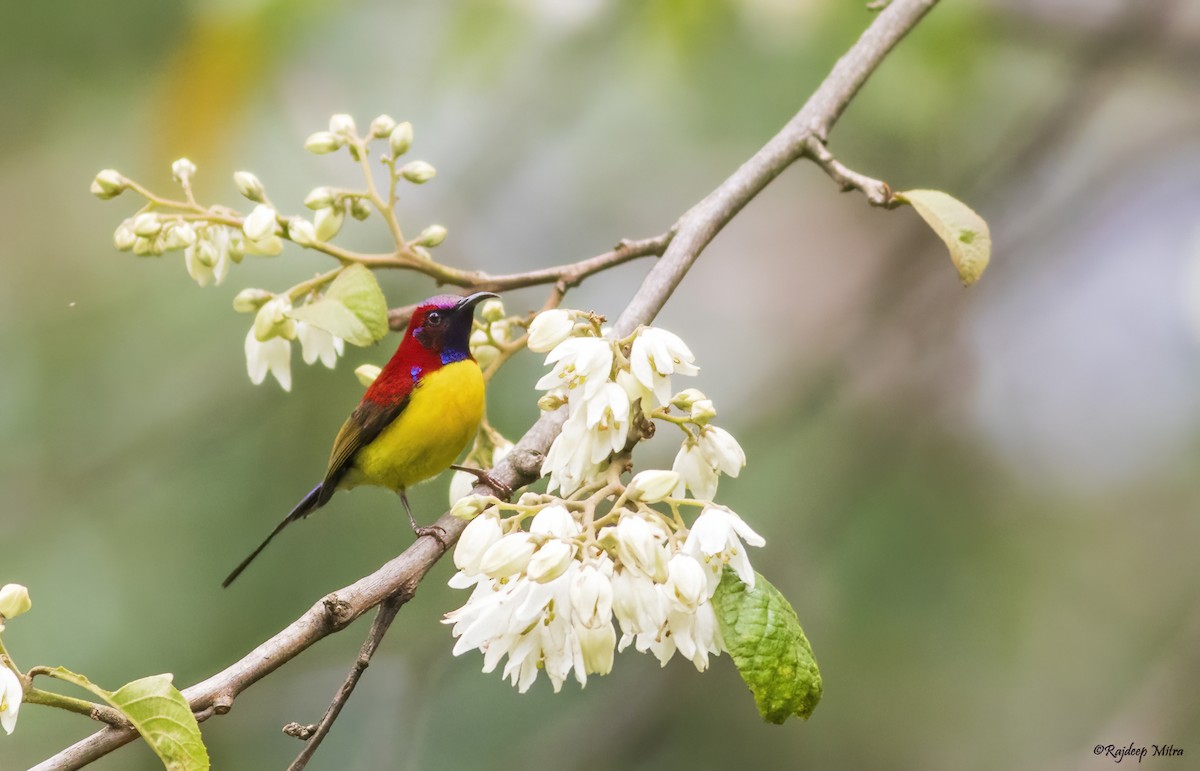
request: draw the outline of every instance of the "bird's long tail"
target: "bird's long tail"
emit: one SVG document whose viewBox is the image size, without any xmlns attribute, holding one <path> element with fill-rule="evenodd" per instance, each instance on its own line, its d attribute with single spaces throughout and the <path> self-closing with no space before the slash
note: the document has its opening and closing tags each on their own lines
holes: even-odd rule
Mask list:
<svg viewBox="0 0 1200 771">
<path fill-rule="evenodd" d="M 259 546 L 234 569 L 222 583 L 222 588 L 227 588 L 261 552 L 286 526 L 292 522 L 305 517 L 320 507 L 324 503 L 320 499 L 323 485 L 319 484 L 308 493 L 274 529 Z"/>
</svg>

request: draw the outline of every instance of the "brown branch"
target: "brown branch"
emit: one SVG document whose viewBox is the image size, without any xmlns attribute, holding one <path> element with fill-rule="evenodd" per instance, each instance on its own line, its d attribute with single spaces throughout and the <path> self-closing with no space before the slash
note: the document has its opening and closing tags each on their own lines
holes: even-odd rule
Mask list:
<svg viewBox="0 0 1200 771">
<path fill-rule="evenodd" d="M 639 324 L 650 324 L 705 247 L 736 214 L 790 164 L 807 153 L 814 138 L 822 142 L 847 105 L 892 48 L 936 4 L 937 0 L 894 0 L 876 18 L 791 121 L 779 133 L 708 196 L 685 213 L 676 224 L 673 237 L 614 326 L 614 336 L 628 336 Z M 411 593 L 446 549 L 433 538 L 423 537 L 375 572 L 323 598 L 298 619 L 226 669 L 182 691 L 195 711 L 227 712 L 237 695 L 329 634 L 339 631 L 359 616 L 396 593 Z M 566 419 L 565 407 L 542 416 L 519 441 L 513 451 L 489 473 L 515 491 L 539 478 L 542 460 Z M 35 771 L 76 769 L 133 740 L 138 734 L 108 727 L 76 743 L 35 767 Z M 435 523 L 445 531 L 448 545 L 455 543 L 466 524 L 446 513 Z M 477 494 L 495 493 L 482 484 L 475 487 Z M 557 282 L 548 276 L 542 283 Z"/>
<path fill-rule="evenodd" d="M 307 741 L 306 746 L 289 767 L 287 771 L 302 771 L 318 748 L 350 696 L 402 605 L 410 599 L 412 595 L 393 595 L 380 604 L 374 621 L 357 658 L 346 679 L 338 691 L 319 724 L 306 726 L 291 723 L 284 727 L 284 732 Z"/>
</svg>

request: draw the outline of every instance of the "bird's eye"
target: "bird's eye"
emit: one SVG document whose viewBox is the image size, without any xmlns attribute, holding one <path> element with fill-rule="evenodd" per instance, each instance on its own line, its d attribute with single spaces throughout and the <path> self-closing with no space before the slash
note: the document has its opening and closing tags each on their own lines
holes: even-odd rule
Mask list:
<svg viewBox="0 0 1200 771">
<path fill-rule="evenodd" d="M 436 326 L 440 325 L 443 319 L 441 313 L 435 311 L 427 314 L 425 321 L 429 326 Z"/>
</svg>

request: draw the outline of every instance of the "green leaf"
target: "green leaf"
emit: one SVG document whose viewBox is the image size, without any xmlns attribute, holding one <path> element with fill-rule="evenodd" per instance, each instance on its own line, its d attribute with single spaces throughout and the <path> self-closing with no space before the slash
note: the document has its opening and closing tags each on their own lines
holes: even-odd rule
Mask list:
<svg viewBox="0 0 1200 771">
<path fill-rule="evenodd" d="M 361 265 L 356 264 L 348 267 L 335 278 L 325 294 L 325 298 L 339 301 L 359 319 L 371 335 L 371 343 L 381 339 L 388 333 L 387 303 L 384 295 L 372 271 Z"/>
<path fill-rule="evenodd" d="M 85 677 L 58 666 L 50 674 L 59 679 L 72 683 L 93 693 L 126 716 L 162 761 L 167 771 L 208 771 L 210 761 L 196 720 L 186 699 L 171 683 L 173 674 L 155 675 L 130 682 L 114 692 L 109 692 L 92 683 Z"/>
<path fill-rule="evenodd" d="M 293 309 L 288 315 L 291 318 L 305 322 L 358 346 L 368 346 L 376 340 L 365 324 L 342 302 L 326 297 Z"/>
<path fill-rule="evenodd" d="M 810 645 L 801 628 L 795 611 L 778 590 L 757 573 L 754 589 L 743 583 L 734 571 L 726 568 L 712 600 L 725 643 L 741 675 L 753 694 L 760 714 L 769 722 L 781 724 L 792 715 L 807 719 L 820 701 L 822 693 L 822 679 Z"/>
<path fill-rule="evenodd" d="M 963 284 L 969 286 L 979 279 L 990 260 L 991 246 L 990 232 L 986 221 L 970 208 L 950 195 L 936 190 L 910 190 L 895 194 L 895 200 L 910 204 L 945 243 Z"/>
</svg>

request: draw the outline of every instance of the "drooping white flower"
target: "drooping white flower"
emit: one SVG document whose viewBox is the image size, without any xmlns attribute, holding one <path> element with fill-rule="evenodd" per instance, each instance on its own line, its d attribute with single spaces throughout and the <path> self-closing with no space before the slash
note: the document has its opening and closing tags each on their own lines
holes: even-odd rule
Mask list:
<svg viewBox="0 0 1200 771">
<path fill-rule="evenodd" d="M 625 634 L 657 633 L 665 622 L 668 609 L 666 599 L 659 585 L 639 571 L 624 568 L 615 571 L 612 577 L 612 610 Z"/>
<path fill-rule="evenodd" d="M 607 555 L 601 554 L 599 558 L 585 561 L 576 573 L 569 590 L 574 621 L 581 627 L 594 628 L 611 624 L 613 601 L 613 588 L 612 584 L 613 564 Z"/>
<path fill-rule="evenodd" d="M 218 286 L 223 282 L 229 271 L 232 245 L 230 229 L 223 226 L 210 226 L 202 229 L 195 234 L 191 244 L 186 247 L 184 253 L 186 269 L 191 277 L 203 288 L 210 282 Z"/>
<path fill-rule="evenodd" d="M 693 556 L 677 552 L 668 563 L 668 573 L 667 590 L 669 598 L 677 610 L 684 612 L 694 611 L 698 606 L 710 598 L 704 568 Z"/>
<path fill-rule="evenodd" d="M 11 735 L 16 725 L 18 714 L 24 695 L 23 688 L 19 679 L 7 666 L 0 665 L 0 724 L 7 734 Z"/>
<path fill-rule="evenodd" d="M 745 523 L 736 513 L 724 508 L 709 506 L 704 509 L 691 528 L 683 547 L 683 552 L 696 558 L 706 569 L 710 597 L 719 581 L 722 568 L 727 565 L 734 569 L 741 581 L 751 588 L 755 583 L 755 575 L 744 544 L 760 547 L 765 544 L 765 540 Z"/>
<path fill-rule="evenodd" d="M 699 449 L 711 466 L 722 473 L 732 477 L 737 477 L 741 470 L 746 464 L 746 456 L 740 445 L 729 432 L 715 426 L 705 426 L 702 430 L 699 443 Z"/>
<path fill-rule="evenodd" d="M 634 515 L 620 517 L 617 525 L 603 528 L 599 534 L 600 543 L 606 547 L 615 549 L 617 558 L 625 569 L 637 571 L 658 583 L 663 583 L 667 578 L 667 563 L 669 559 L 666 544 L 669 535 L 661 525 Z"/>
<path fill-rule="evenodd" d="M 290 359 L 291 349 L 290 341 L 282 337 L 273 337 L 265 341 L 258 340 L 253 327 L 248 332 L 245 342 L 245 350 L 248 374 L 253 384 L 258 385 L 263 382 L 268 371 L 272 374 L 285 391 L 290 391 L 291 387 Z"/>
<path fill-rule="evenodd" d="M 700 370 L 693 364 L 694 356 L 685 343 L 677 336 L 663 329 L 651 327 L 642 329 L 633 342 L 630 357 L 631 370 L 634 376 L 648 389 L 654 393 L 657 403 L 646 407 L 663 405 L 669 403 L 671 396 L 670 374 L 695 375 Z"/>
<path fill-rule="evenodd" d="M 574 326 L 574 312 L 561 309 L 552 309 L 540 313 L 534 318 L 529 327 L 529 337 L 526 345 L 532 352 L 547 352 L 559 345 L 569 337 Z"/>
<path fill-rule="evenodd" d="M 548 491 L 553 492 L 557 489 L 563 496 L 570 495 L 596 476 L 602 467 L 591 459 L 596 453 L 592 448 L 597 435 L 588 429 L 586 422 L 586 411 L 581 411 L 567 419 L 559 435 L 553 442 L 543 461 L 541 474 L 550 476 Z M 602 459 L 608 455 L 606 451 L 599 454 Z"/>
<path fill-rule="evenodd" d="M 616 642 L 616 632 L 611 621 L 594 627 L 590 627 L 575 625 L 573 630 L 578 638 L 581 650 L 586 673 L 605 675 L 612 671 Z"/>
<path fill-rule="evenodd" d="M 672 470 L 678 473 L 681 481 L 679 487 L 676 491 L 677 496 L 682 495 L 684 485 L 699 500 L 712 500 L 715 496 L 718 484 L 718 473 L 697 444 L 689 438 L 683 444 L 673 463 Z"/>
<path fill-rule="evenodd" d="M 295 321 L 295 334 L 300 343 L 303 359 L 306 364 L 314 364 L 318 359 L 328 368 L 333 369 L 339 356 L 344 353 L 344 341 L 329 332 L 302 321 Z"/>
<path fill-rule="evenodd" d="M 598 463 L 608 457 L 610 453 L 620 452 L 626 444 L 630 426 L 630 404 L 627 393 L 616 383 L 606 381 L 585 401 L 572 398 L 570 403 L 573 411 L 581 404 L 580 411 L 586 410 L 586 424 L 592 435 L 589 462 Z"/>
<path fill-rule="evenodd" d="M 564 386 L 570 394 L 570 398 L 577 398 L 571 390 L 579 388 L 585 400 L 589 399 L 608 382 L 613 360 L 612 342 L 604 339 L 592 337 L 571 337 L 558 344 L 547 356 L 545 364 L 556 364 L 551 372 L 543 376 L 534 386 L 540 391 Z"/>
</svg>

